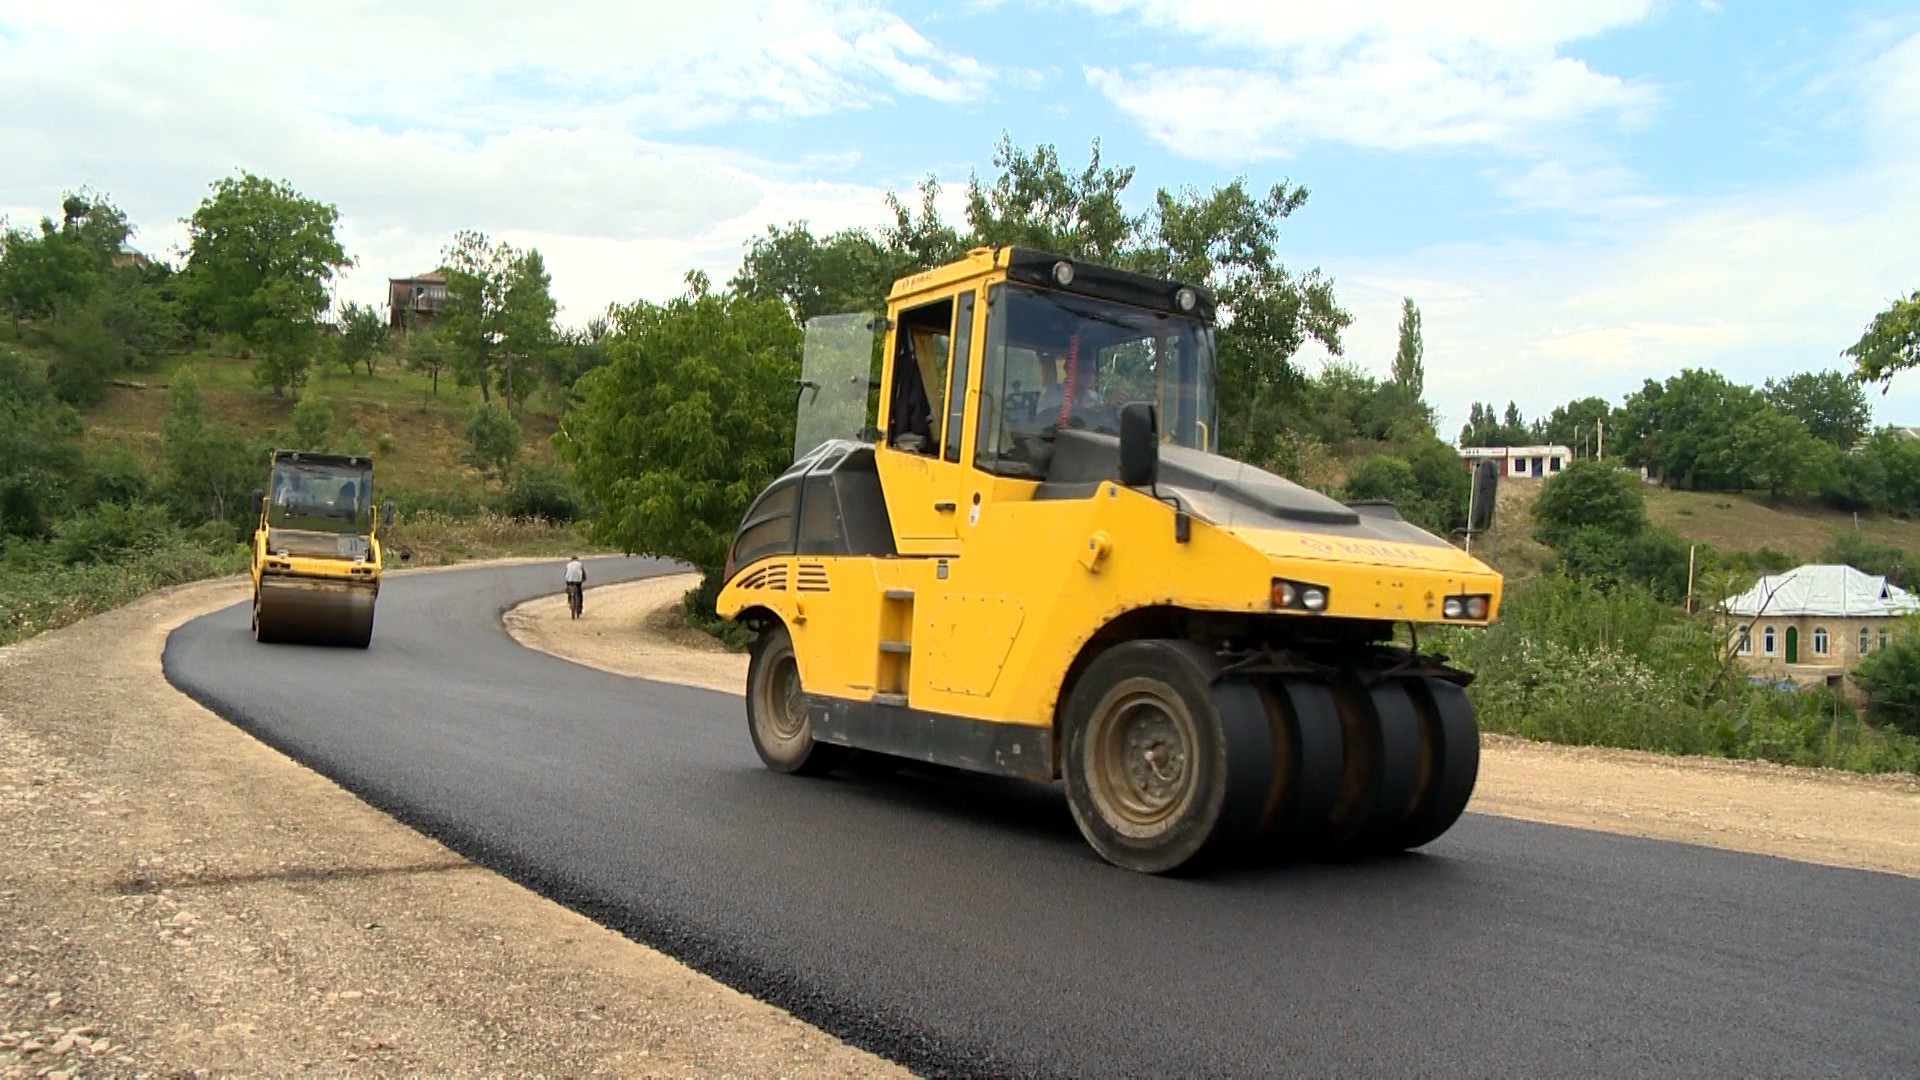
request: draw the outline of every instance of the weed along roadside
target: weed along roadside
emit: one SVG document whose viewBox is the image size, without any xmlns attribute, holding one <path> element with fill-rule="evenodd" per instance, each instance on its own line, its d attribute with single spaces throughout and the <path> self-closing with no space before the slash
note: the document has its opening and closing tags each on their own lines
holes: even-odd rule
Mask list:
<svg viewBox="0 0 1920 1080">
<path fill-rule="evenodd" d="M 1467 812 L 1478 813 L 1920 877 L 1920 775 L 1872 775 L 1703 756 L 1564 745 L 1491 733 L 1483 741 L 1480 779 Z M 749 658 L 688 627 L 680 613 L 683 594 L 700 580 L 695 574 L 594 587 L 588 591 L 588 619 L 572 623 L 559 595 L 530 600 L 505 614 L 507 631 L 524 645 L 620 675 L 742 694 Z"/>
</svg>

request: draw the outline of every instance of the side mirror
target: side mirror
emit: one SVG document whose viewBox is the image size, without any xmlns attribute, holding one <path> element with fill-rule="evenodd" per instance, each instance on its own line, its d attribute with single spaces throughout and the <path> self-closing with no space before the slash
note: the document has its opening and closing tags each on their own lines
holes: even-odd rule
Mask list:
<svg viewBox="0 0 1920 1080">
<path fill-rule="evenodd" d="M 1500 468 L 1494 460 L 1484 459 L 1475 465 L 1470 501 L 1468 532 L 1477 534 L 1485 531 L 1493 524 Z"/>
<path fill-rule="evenodd" d="M 262 512 L 264 503 L 264 492 L 259 489 L 254 489 L 250 495 L 250 499 L 251 511 L 254 517 L 258 518 Z"/>
<path fill-rule="evenodd" d="M 1119 415 L 1120 437 L 1119 482 L 1127 487 L 1143 487 L 1152 485 L 1157 477 L 1158 451 L 1157 418 L 1153 404 L 1135 402 L 1123 406 Z"/>
<path fill-rule="evenodd" d="M 384 526 L 389 526 L 393 523 L 395 516 L 395 507 L 393 501 L 387 501 L 382 504 L 381 511 L 381 524 Z"/>
</svg>

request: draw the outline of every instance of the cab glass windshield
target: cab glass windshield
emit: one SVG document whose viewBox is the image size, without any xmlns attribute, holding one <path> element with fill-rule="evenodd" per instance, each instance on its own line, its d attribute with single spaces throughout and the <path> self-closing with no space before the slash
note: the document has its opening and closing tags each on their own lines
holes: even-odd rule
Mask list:
<svg viewBox="0 0 1920 1080">
<path fill-rule="evenodd" d="M 273 467 L 267 514 L 268 525 L 277 528 L 323 532 L 365 534 L 371 531 L 370 469 L 307 463 L 280 462 Z"/>
<path fill-rule="evenodd" d="M 1072 294 L 1003 284 L 991 288 L 982 375 L 976 465 L 998 475 L 1038 477 L 1045 445 L 1062 426 L 1118 436 L 1120 407 L 1136 401 L 1156 404 L 1162 442 L 1211 452 L 1217 450 L 1214 340 L 1212 327 L 1199 320 Z"/>
</svg>

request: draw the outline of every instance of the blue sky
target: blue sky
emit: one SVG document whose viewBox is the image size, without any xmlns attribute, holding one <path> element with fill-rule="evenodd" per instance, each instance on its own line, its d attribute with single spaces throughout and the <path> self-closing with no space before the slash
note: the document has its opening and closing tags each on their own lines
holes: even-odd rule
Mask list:
<svg viewBox="0 0 1920 1080">
<path fill-rule="evenodd" d="M 1344 0 L 1341 4 L 1230 3 L 1223 0 L 1050 0 L 883 4 L 867 0 L 714 0 L 698 5 L 569 0 L 399 8 L 390 4 L 268 5 L 196 0 L 133 6 L 85 0 L 0 2 L 0 212 L 27 223 L 80 183 L 105 189 L 141 223 L 140 245 L 165 252 L 185 241 L 180 224 L 214 178 L 240 167 L 281 177 L 339 206 L 355 266 L 338 285 L 341 299 L 380 300 L 385 278 L 430 266 L 456 229 L 473 228 L 546 253 L 565 320 L 581 321 L 610 302 L 671 296 L 692 267 L 723 279 L 764 224 L 805 217 L 821 229 L 879 222 L 882 194 L 939 175 L 953 215 L 969 169 L 985 171 L 1003 130 L 1024 148 L 1051 142 L 1072 167 L 1098 136 L 1108 163 L 1135 165 L 1138 207 L 1159 187 L 1291 179 L 1313 192 L 1282 238 L 1287 264 L 1326 271 L 1356 321 L 1345 341 L 1349 361 L 1385 371 L 1403 294 L 1423 308 L 1429 395 L 1455 434 L 1471 400 L 1516 401 L 1531 416 L 1579 394 L 1621 395 L 1684 365 L 1714 367 L 1744 382 L 1832 365 L 1874 312 L 1920 283 L 1920 20 L 1911 3 L 1767 4 L 1706 0 Z M 1881 422 L 1920 423 L 1920 374 L 1873 398 Z"/>
</svg>

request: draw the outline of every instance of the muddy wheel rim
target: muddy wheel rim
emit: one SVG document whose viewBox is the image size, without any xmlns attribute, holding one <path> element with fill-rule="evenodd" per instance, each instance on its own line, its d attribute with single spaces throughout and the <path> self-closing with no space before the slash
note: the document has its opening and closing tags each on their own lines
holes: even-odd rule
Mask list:
<svg viewBox="0 0 1920 1080">
<path fill-rule="evenodd" d="M 795 659 L 789 654 L 775 660 L 764 688 L 760 712 L 763 730 L 774 742 L 791 743 L 806 735 L 807 719 L 804 697 Z"/>
<path fill-rule="evenodd" d="M 1197 739 L 1193 717 L 1181 701 L 1154 681 L 1134 680 L 1115 688 L 1089 731 L 1087 775 L 1091 797 L 1108 823 L 1123 834 L 1136 837 L 1158 834 L 1183 815 L 1194 799 Z"/>
</svg>

